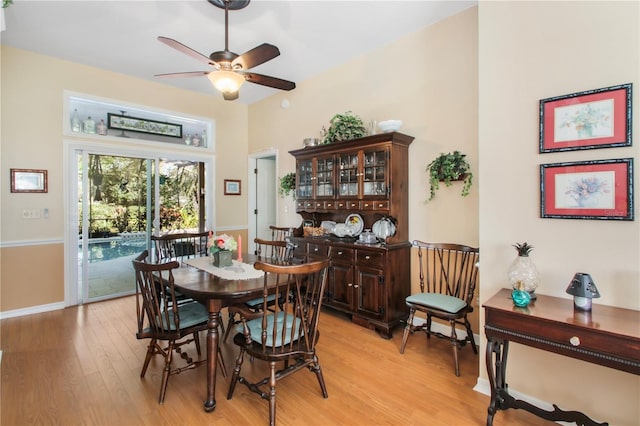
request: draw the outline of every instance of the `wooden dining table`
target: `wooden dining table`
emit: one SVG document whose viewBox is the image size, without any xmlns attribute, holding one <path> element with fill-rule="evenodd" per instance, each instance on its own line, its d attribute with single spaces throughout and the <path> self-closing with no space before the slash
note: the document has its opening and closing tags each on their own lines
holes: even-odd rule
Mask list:
<svg viewBox="0 0 640 426">
<path fill-rule="evenodd" d="M 205 411 L 209 412 L 214 410 L 216 406 L 215 395 L 219 338 L 218 327 L 221 321 L 220 314 L 221 309 L 232 304 L 261 296 L 264 285 L 264 277 L 248 279 L 225 279 L 193 266 L 185 265 L 173 271 L 175 288 L 183 294 L 203 304 L 208 310 L 207 355 L 207 395 L 204 404 Z M 252 264 L 259 258 L 255 255 L 251 254 L 242 254 L 243 263 Z"/>
</svg>

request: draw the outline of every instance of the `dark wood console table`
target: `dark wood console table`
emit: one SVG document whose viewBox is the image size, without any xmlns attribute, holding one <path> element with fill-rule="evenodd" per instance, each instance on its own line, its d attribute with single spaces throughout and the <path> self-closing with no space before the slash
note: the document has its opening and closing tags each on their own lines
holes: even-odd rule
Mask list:
<svg viewBox="0 0 640 426">
<path fill-rule="evenodd" d="M 502 289 L 484 304 L 485 314 L 485 332 L 488 340 L 486 351 L 486 363 L 491 389 L 491 400 L 488 408 L 487 425 L 492 425 L 495 411 L 511 408 L 523 409 L 547 420 L 574 422 L 579 425 L 605 425 L 609 423 L 597 423 L 581 412 L 573 411 L 564 411 L 554 405 L 554 411 L 547 411 L 509 395 L 506 379 L 506 370 L 509 342 L 514 342 L 604 366 L 640 375 L 640 311 L 598 305 L 594 305 L 591 313 L 573 311 L 573 300 L 542 295 L 538 295 L 537 300 L 526 308 L 518 308 L 513 305 L 510 289 Z"/>
</svg>

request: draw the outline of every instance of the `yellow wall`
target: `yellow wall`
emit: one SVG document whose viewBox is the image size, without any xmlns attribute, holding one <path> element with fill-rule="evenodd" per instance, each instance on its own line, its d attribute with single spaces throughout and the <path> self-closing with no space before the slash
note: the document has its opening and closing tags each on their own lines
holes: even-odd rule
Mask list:
<svg viewBox="0 0 640 426">
<path fill-rule="evenodd" d="M 123 102 L 208 118 L 216 122 L 216 191 L 219 195 L 215 207 L 216 227 L 246 228 L 246 196 L 223 196 L 223 178 L 240 179 L 246 184 L 247 130 L 248 109 L 246 105 L 224 101 L 212 91 L 211 96 L 175 89 L 163 85 L 126 76 L 12 48 L 2 45 L 1 50 L 1 102 L 2 106 L 1 135 L 1 231 L 0 311 L 5 311 L 64 301 L 63 262 L 46 263 L 38 280 L 28 279 L 24 276 L 24 261 L 13 262 L 17 258 L 31 252 L 40 253 L 31 260 L 38 263 L 38 258 L 62 258 L 65 211 L 63 196 L 63 119 L 63 91 L 67 90 L 99 97 L 119 100 Z M 10 168 L 48 169 L 49 185 L 47 194 L 11 194 L 8 181 Z M 49 208 L 51 218 L 25 221 L 21 218 L 23 209 Z M 25 243 L 43 245 L 25 252 L 21 246 Z"/>
<path fill-rule="evenodd" d="M 39 167 L 52 169 L 55 192 L 35 198 L 23 194 L 18 207 L 8 206 L 17 200 L 8 194 L 7 182 L 2 183 L 2 241 L 61 238 L 62 219 L 59 215 L 45 228 L 15 230 L 23 223 L 14 217 L 20 209 L 45 202 L 60 209 L 61 120 L 62 88 L 76 91 L 218 119 L 218 152 L 217 191 L 221 192 L 222 178 L 246 179 L 246 155 L 274 148 L 279 149 L 278 177 L 294 170 L 294 161 L 287 151 L 301 147 L 303 137 L 315 137 L 334 114 L 352 110 L 366 120 L 403 119 L 403 132 L 416 137 L 410 149 L 409 237 L 435 241 L 454 241 L 482 247 L 480 299 L 484 301 L 506 284 L 506 270 L 516 254 L 511 244 L 526 241 L 534 245 L 533 258 L 544 278 L 538 292 L 563 297 L 569 279 L 578 270 L 592 274 L 603 297 L 596 302 L 640 310 L 640 226 L 637 220 L 631 222 L 540 219 L 538 167 L 541 163 L 627 157 L 639 158 L 637 140 L 633 147 L 538 155 L 538 99 L 632 81 L 637 92 L 640 60 L 639 2 L 481 2 L 475 7 L 309 80 L 298 83 L 296 91 L 279 93 L 248 108 L 215 99 L 2 47 L 2 180 L 10 167 Z M 576 409 L 616 425 L 634 425 L 639 417 L 640 377 L 517 345 L 512 345 L 508 369 L 509 388 L 569 409 Z M 440 152 L 460 149 L 468 154 L 475 177 L 470 197 L 459 197 L 459 187 L 439 191 L 435 200 L 425 204 L 428 193 L 425 166 Z M 246 220 L 246 198 L 224 197 L 225 206 L 216 206 L 217 224 L 230 227 Z M 277 223 L 299 225 L 291 197 L 279 200 Z M 639 129 L 638 96 L 634 96 L 633 129 Z M 482 349 L 478 358 L 482 381 L 486 376 Z M 7 265 L 7 248 L 1 250 L 3 279 Z M 5 304 L 4 280 L 0 310 L 19 307 Z M 53 82 L 42 78 L 42 70 L 53 71 Z M 291 101 L 288 109 L 281 108 L 283 98 Z M 62 284 L 54 281 L 46 285 L 59 289 Z M 11 277 L 21 277 L 14 268 Z M 22 147 L 37 147 L 31 152 Z"/>
<path fill-rule="evenodd" d="M 640 159 L 638 137 L 640 104 L 638 95 L 640 68 L 639 2 L 481 2 L 479 8 L 479 113 L 480 200 L 481 300 L 486 300 L 502 287 L 507 287 L 506 271 L 516 254 L 511 244 L 527 241 L 535 247 L 531 255 L 543 278 L 538 293 L 570 298 L 564 292 L 575 271 L 591 273 L 602 296 L 596 303 L 640 310 L 640 224 L 638 218 L 630 222 L 587 220 L 543 219 L 539 217 L 539 164 L 572 161 L 633 157 L 637 164 Z M 637 425 L 640 418 L 640 377 L 518 345 L 511 345 L 507 375 L 509 387 L 568 409 L 576 409 L 614 425 Z M 538 154 L 538 103 L 540 99 L 629 82 L 633 82 L 633 147 Z M 637 207 L 638 171 L 634 177 Z M 481 361 L 482 376 L 487 377 Z"/>
<path fill-rule="evenodd" d="M 287 151 L 300 148 L 305 137 L 318 137 L 321 126 L 329 127 L 329 120 L 333 115 L 351 110 L 367 123 L 371 120 L 401 119 L 404 123 L 400 131 L 416 138 L 409 148 L 409 239 L 421 238 L 431 241 L 457 242 L 474 246 L 478 246 L 478 185 L 473 186 L 468 197 L 460 197 L 461 184 L 438 191 L 435 199 L 425 205 L 429 192 L 426 165 L 440 153 L 457 149 L 467 154 L 474 173 L 478 170 L 477 140 L 478 91 L 477 80 L 477 8 L 471 8 L 459 14 L 313 78 L 299 83 L 296 91 L 279 93 L 249 108 L 249 152 L 259 152 L 273 146 L 279 148 L 278 178 L 295 169 L 295 161 Z M 293 198 L 279 199 L 279 222 L 283 225 L 299 225 L 301 219 L 295 213 Z M 282 108 L 280 102 L 285 99 L 290 101 L 289 109 Z"/>
</svg>

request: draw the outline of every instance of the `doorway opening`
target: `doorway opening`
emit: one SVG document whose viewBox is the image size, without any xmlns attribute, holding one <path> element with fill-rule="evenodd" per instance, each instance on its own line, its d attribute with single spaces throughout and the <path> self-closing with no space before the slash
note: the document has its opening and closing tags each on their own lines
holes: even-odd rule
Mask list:
<svg viewBox="0 0 640 426">
<path fill-rule="evenodd" d="M 249 157 L 249 175 L 248 180 L 249 184 L 248 199 L 249 213 L 248 211 L 249 225 L 248 230 L 249 242 L 248 246 L 249 252 L 255 252 L 254 237 L 271 240 L 271 231 L 268 226 L 276 225 L 277 220 L 277 150 L 262 152 Z"/>
</svg>

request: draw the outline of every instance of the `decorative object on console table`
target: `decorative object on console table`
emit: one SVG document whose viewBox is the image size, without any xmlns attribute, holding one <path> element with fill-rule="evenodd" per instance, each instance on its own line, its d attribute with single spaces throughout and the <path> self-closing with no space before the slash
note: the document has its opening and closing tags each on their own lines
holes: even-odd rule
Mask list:
<svg viewBox="0 0 640 426">
<path fill-rule="evenodd" d="M 540 153 L 626 146 L 632 146 L 631 133 L 631 112 L 632 104 L 631 99 L 632 83 L 554 97 L 540 100 Z"/>
<path fill-rule="evenodd" d="M 514 245 L 518 253 L 518 255 L 511 264 L 508 271 L 508 278 L 512 289 L 517 290 L 520 284 L 521 283 L 526 291 L 531 295 L 531 299 L 536 299 L 535 291 L 539 284 L 540 280 L 540 275 L 535 265 L 532 261 L 529 255 L 533 247 L 526 242 L 520 244 L 518 243 Z"/>
<path fill-rule="evenodd" d="M 518 307 L 524 307 L 528 306 L 531 301 L 531 296 L 529 292 L 525 290 L 524 282 L 518 280 L 517 288 L 512 291 L 512 299 L 514 304 Z"/>
<path fill-rule="evenodd" d="M 330 121 L 330 126 L 325 136 L 323 143 L 329 143 L 346 141 L 364 137 L 367 133 L 365 126 L 361 118 L 353 113 L 352 111 L 348 111 L 343 114 L 337 114 L 332 117 Z"/>
<path fill-rule="evenodd" d="M 589 312 L 592 308 L 592 298 L 599 298 L 600 296 L 597 288 L 590 275 L 586 273 L 576 273 L 566 290 L 567 293 L 574 296 L 574 309 L 576 310 Z"/>
<path fill-rule="evenodd" d="M 633 197 L 633 158 L 616 159 L 544 164 L 540 164 L 541 218 L 597 219 L 612 220 L 634 220 Z"/>
<path fill-rule="evenodd" d="M 427 165 L 426 170 L 429 174 L 430 194 L 428 201 L 432 200 L 435 196 L 435 191 L 439 189 L 439 182 L 443 182 L 447 187 L 452 185 L 453 181 L 463 181 L 463 186 L 461 194 L 463 197 L 468 195 L 472 182 L 473 175 L 470 170 L 470 166 L 466 159 L 466 155 L 457 150 L 452 153 L 442 153 L 435 159 Z"/>
<path fill-rule="evenodd" d="M 241 195 L 241 180 L 224 179 L 224 195 Z"/>
</svg>

